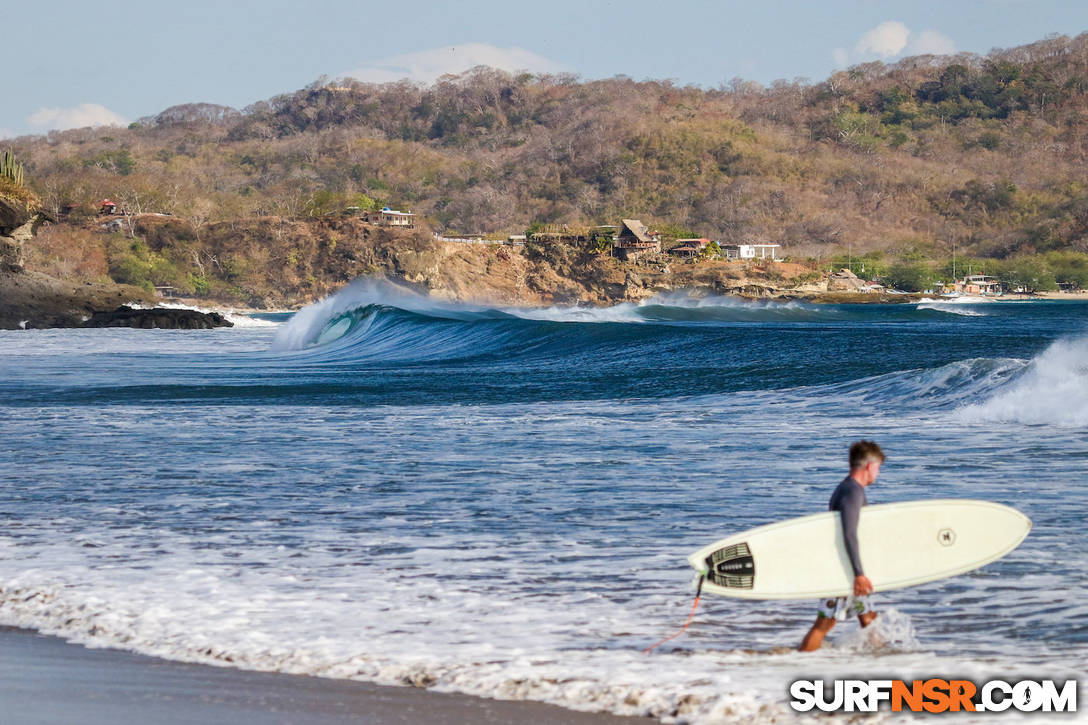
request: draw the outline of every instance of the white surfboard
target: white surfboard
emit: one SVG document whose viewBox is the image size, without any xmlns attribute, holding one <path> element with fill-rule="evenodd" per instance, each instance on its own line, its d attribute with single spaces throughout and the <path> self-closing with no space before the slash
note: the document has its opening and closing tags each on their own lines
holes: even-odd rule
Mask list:
<svg viewBox="0 0 1088 725">
<path fill-rule="evenodd" d="M 861 508 L 858 535 L 862 567 L 877 591 L 898 589 L 965 573 L 1001 558 L 1017 547 L 1028 534 L 1032 522 L 1018 510 L 992 502 L 963 499 L 946 499 L 879 504 Z M 694 569 L 707 572 L 702 590 L 724 596 L 751 599 L 800 599 L 837 597 L 852 594 L 854 574 L 845 549 L 840 513 L 831 511 L 760 526 L 731 536 L 700 549 L 688 558 Z"/>
</svg>

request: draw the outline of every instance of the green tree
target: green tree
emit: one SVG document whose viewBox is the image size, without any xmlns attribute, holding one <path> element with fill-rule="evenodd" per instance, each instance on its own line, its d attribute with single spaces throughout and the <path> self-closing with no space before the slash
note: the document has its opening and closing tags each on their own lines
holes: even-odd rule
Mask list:
<svg viewBox="0 0 1088 725">
<path fill-rule="evenodd" d="M 1009 260 L 999 266 L 996 275 L 1007 291 L 1014 291 L 1021 290 L 1030 294 L 1057 289 L 1057 283 L 1054 275 L 1047 267 L 1041 258 L 1036 256 L 1025 256 Z"/>
<path fill-rule="evenodd" d="M 1088 254 L 1072 252 L 1053 252 L 1046 255 L 1045 260 L 1047 266 L 1054 276 L 1055 280 L 1059 285 L 1068 287 L 1075 290 L 1088 289 Z"/>
<path fill-rule="evenodd" d="M 890 267 L 887 274 L 884 278 L 884 282 L 888 287 L 908 292 L 921 292 L 932 287 L 935 281 L 934 274 L 926 264 L 919 262 L 898 262 Z"/>
<path fill-rule="evenodd" d="M 848 269 L 859 277 L 867 279 L 875 279 L 885 276 L 888 272 L 888 265 L 880 251 L 872 251 L 861 255 L 840 255 L 833 258 L 831 264 L 833 270 Z"/>
</svg>

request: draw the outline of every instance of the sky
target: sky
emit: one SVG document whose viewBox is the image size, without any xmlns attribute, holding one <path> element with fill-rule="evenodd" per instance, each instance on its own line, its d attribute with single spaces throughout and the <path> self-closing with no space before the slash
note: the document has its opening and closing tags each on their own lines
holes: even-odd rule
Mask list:
<svg viewBox="0 0 1088 725">
<path fill-rule="evenodd" d="M 978 53 L 1030 43 L 1054 33 L 1074 36 L 1088 30 L 1088 3 L 1084 0 L 771 0 L 548 0 L 542 3 L 501 0 L 374 2 L 367 0 L 233 0 L 190 0 L 180 3 L 121 0 L 30 2 L 14 0 L 0 4 L 0 29 L 4 29 L 6 70 L 0 81 L 0 138 L 84 126 L 123 125 L 181 103 L 208 102 L 237 108 L 306 86 L 323 76 L 382 82 L 406 78 L 423 83 L 479 65 L 544 73 L 573 73 L 586 80 L 624 75 L 637 79 L 670 79 L 679 84 L 715 87 L 737 77 L 770 85 L 775 79 L 820 81 L 837 69 L 872 60 L 891 62 L 917 53 Z"/>
</svg>

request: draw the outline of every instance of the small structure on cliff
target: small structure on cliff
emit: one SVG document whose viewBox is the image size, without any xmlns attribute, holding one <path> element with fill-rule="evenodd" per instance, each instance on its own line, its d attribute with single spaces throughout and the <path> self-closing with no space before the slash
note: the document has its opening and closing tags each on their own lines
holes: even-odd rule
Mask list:
<svg viewBox="0 0 1088 725">
<path fill-rule="evenodd" d="M 677 239 L 678 244 L 668 250 L 669 254 L 682 257 L 693 258 L 701 254 L 706 248 L 711 241 L 706 238 L 695 238 L 693 239 Z"/>
<path fill-rule="evenodd" d="M 385 206 L 382 210 L 369 212 L 364 219 L 369 223 L 383 226 L 396 227 L 408 229 L 414 228 L 415 224 L 414 220 L 415 214 L 410 212 L 404 212 L 392 209 Z"/>
<path fill-rule="evenodd" d="M 658 233 L 650 230 L 638 219 L 623 219 L 621 225 L 620 231 L 612 245 L 613 255 L 625 260 L 633 260 L 643 254 L 649 253 L 656 254 L 661 252 L 661 239 Z"/>
</svg>

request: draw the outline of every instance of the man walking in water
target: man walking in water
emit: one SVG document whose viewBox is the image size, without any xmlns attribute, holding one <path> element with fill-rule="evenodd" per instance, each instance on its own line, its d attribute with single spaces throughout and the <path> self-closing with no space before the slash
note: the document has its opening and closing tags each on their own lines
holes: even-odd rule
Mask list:
<svg viewBox="0 0 1088 725">
<path fill-rule="evenodd" d="M 837 487 L 830 498 L 829 509 L 840 512 L 846 550 L 854 572 L 853 595 L 822 601 L 818 608 L 817 619 L 799 647 L 799 651 L 812 651 L 819 648 L 825 636 L 833 627 L 837 619 L 845 620 L 851 613 L 857 614 L 861 627 L 867 627 L 877 616 L 871 609 L 868 596 L 873 590 L 871 582 L 864 574 L 858 545 L 857 528 L 861 507 L 867 504 L 865 488 L 876 480 L 885 457 L 880 447 L 874 442 L 862 440 L 854 443 L 849 450 L 850 473 Z"/>
</svg>

